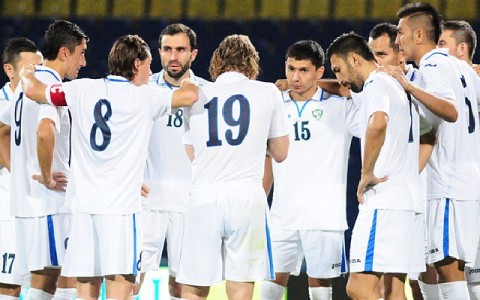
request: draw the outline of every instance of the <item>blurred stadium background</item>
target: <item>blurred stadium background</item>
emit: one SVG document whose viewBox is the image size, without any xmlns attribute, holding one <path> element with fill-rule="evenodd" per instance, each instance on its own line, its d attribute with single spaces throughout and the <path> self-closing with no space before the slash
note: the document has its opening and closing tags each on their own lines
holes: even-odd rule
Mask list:
<svg viewBox="0 0 480 300">
<path fill-rule="evenodd" d="M 79 77 L 99 78 L 107 75 L 107 55 L 114 41 L 123 34 L 137 34 L 144 38 L 151 47 L 153 56 L 152 71 L 157 73 L 161 67 L 157 49 L 158 35 L 165 26 L 173 22 L 181 22 L 191 27 L 197 34 L 199 54 L 191 69 L 199 76 L 209 80 L 208 67 L 212 53 L 225 36 L 236 33 L 249 35 L 260 56 L 261 73 L 259 79 L 273 82 L 279 78 L 284 78 L 284 55 L 288 46 L 301 39 L 314 39 L 326 50 L 335 37 L 345 32 L 354 31 L 367 38 L 369 32 L 374 25 L 381 22 L 397 23 L 396 11 L 411 0 L 152 0 L 0 0 L 0 45 L 2 50 L 9 38 L 17 36 L 25 36 L 31 39 L 41 48 L 44 33 L 48 25 L 57 19 L 66 19 L 78 24 L 90 38 L 87 54 L 87 66 L 81 69 Z M 461 19 L 469 21 L 476 32 L 480 32 L 480 0 L 429 0 L 447 20 Z M 357 204 L 355 196 L 356 186 L 359 178 L 360 160 L 358 140 L 353 139 L 349 167 L 348 203 L 347 208 L 349 227 L 352 228 L 357 212 Z M 305 278 L 291 280 L 289 284 L 289 299 L 308 299 Z M 340 278 L 334 284 L 334 299 L 347 299 L 343 288 L 346 278 Z M 325 77 L 333 77 L 327 62 Z M 8 80 L 2 71 L 0 85 Z M 473 62 L 480 63 L 480 56 L 478 51 Z M 346 232 L 347 250 L 349 245 L 350 231 Z M 209 299 L 220 299 L 215 296 Z"/>
</svg>

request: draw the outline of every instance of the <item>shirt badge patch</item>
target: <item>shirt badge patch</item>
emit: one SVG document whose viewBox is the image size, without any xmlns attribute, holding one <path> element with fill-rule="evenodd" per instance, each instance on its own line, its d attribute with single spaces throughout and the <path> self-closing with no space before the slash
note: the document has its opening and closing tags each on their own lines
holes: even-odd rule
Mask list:
<svg viewBox="0 0 480 300">
<path fill-rule="evenodd" d="M 312 115 L 316 120 L 320 120 L 322 118 L 323 114 L 323 110 L 321 109 L 316 109 L 312 111 Z"/>
</svg>

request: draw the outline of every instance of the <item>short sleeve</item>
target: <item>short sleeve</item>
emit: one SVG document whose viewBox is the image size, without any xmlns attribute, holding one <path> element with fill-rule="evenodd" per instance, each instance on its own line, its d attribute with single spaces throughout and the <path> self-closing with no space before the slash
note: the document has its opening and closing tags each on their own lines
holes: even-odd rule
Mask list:
<svg viewBox="0 0 480 300">
<path fill-rule="evenodd" d="M 152 119 L 155 120 L 163 116 L 171 113 L 171 104 L 172 100 L 173 90 L 160 89 L 160 88 L 153 86 L 143 86 L 139 88 L 140 95 L 140 99 L 148 99 L 148 104 L 147 108 Z"/>
<path fill-rule="evenodd" d="M 58 134 L 60 131 L 60 121 L 57 108 L 51 105 L 47 105 L 43 104 L 45 105 L 40 105 L 38 115 L 38 122 L 39 122 L 43 119 L 49 119 L 53 121 L 55 125 L 55 134 Z"/>
<path fill-rule="evenodd" d="M 456 74 L 453 70 L 449 70 L 448 58 L 440 54 L 436 54 L 438 55 L 433 55 L 428 59 L 424 61 L 420 69 L 424 85 L 425 90 L 437 96 L 442 97 L 448 99 L 455 99 L 453 84 L 460 79 L 458 78 L 451 78 Z"/>
<path fill-rule="evenodd" d="M 274 108 L 270 126 L 269 136 L 268 137 L 269 139 L 288 135 L 289 133 L 285 109 L 281 93 L 277 88 L 273 86 L 273 108 Z"/>
<path fill-rule="evenodd" d="M 11 126 L 11 106 L 13 102 L 14 101 L 2 101 L 0 108 L 0 122 L 1 122 L 6 125 Z"/>
<path fill-rule="evenodd" d="M 366 90 L 364 94 L 363 92 L 364 100 L 361 106 L 365 106 L 365 111 L 368 120 L 370 116 L 377 112 L 383 112 L 389 115 L 390 113 L 390 98 L 387 87 L 391 86 L 387 80 L 381 76 L 375 76 L 371 81 L 367 83 L 365 87 Z"/>
</svg>

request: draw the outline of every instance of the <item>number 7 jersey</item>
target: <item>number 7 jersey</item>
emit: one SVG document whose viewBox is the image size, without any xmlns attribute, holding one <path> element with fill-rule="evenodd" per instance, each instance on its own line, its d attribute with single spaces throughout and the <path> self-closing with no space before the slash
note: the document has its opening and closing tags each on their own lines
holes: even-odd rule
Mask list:
<svg viewBox="0 0 480 300">
<path fill-rule="evenodd" d="M 235 72 L 226 72 L 217 78 L 215 82 L 202 88 L 208 102 L 203 104 L 199 102 L 186 111 L 187 144 L 192 144 L 195 151 L 192 179 L 194 185 L 231 182 L 240 183 L 252 183 L 261 184 L 263 176 L 264 162 L 268 139 L 285 136 L 289 134 L 281 93 L 273 84 L 250 80 L 242 74 Z"/>
</svg>

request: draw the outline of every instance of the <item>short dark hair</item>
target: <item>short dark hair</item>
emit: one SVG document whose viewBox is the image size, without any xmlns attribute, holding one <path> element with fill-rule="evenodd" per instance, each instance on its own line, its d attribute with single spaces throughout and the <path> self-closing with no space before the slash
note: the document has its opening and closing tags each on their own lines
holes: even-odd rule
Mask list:
<svg viewBox="0 0 480 300">
<path fill-rule="evenodd" d="M 321 46 L 316 42 L 312 40 L 302 40 L 295 43 L 288 48 L 286 54 L 286 59 L 291 58 L 298 60 L 310 60 L 317 69 L 323 66 L 325 58 L 324 56 L 324 52 Z"/>
<path fill-rule="evenodd" d="M 116 75 L 121 76 L 130 80 L 134 79 L 134 63 L 136 59 L 143 61 L 151 55 L 149 46 L 142 38 L 137 35 L 124 35 L 116 40 L 110 51 L 108 58 L 108 63 L 109 73 L 112 75 Z"/>
<path fill-rule="evenodd" d="M 42 52 L 46 60 L 54 60 L 57 58 L 59 49 L 62 47 L 67 47 L 69 51 L 74 52 L 76 47 L 81 44 L 84 38 L 88 42 L 89 39 L 79 26 L 71 22 L 64 20 L 57 20 L 49 26 L 44 36 L 44 44 Z"/>
<path fill-rule="evenodd" d="M 345 33 L 335 39 L 330 46 L 327 51 L 327 56 L 329 61 L 334 54 L 345 58 L 349 53 L 353 52 L 359 55 L 363 58 L 368 61 L 376 61 L 374 55 L 371 50 L 364 38 L 353 32 Z"/>
<path fill-rule="evenodd" d="M 25 52 L 30 52 L 35 53 L 39 51 L 39 50 L 35 43 L 27 38 L 23 37 L 15 37 L 8 40 L 7 44 L 4 49 L 2 55 L 2 64 L 11 64 L 15 69 L 20 57 L 20 53 Z"/>
<path fill-rule="evenodd" d="M 477 45 L 477 37 L 475 32 L 472 27 L 468 22 L 461 20 L 455 20 L 451 21 L 447 21 L 443 23 L 443 30 L 449 30 L 453 31 L 453 36 L 457 45 L 463 42 L 467 43 L 468 48 L 468 52 L 470 59 L 472 59 Z"/>
<path fill-rule="evenodd" d="M 410 21 L 417 22 L 421 21 L 425 24 L 424 28 L 427 33 L 427 37 L 436 44 L 438 43 L 439 37 L 441 33 L 441 27 L 442 17 L 438 12 L 430 3 L 426 2 L 416 2 L 414 3 L 410 3 L 405 5 L 397 11 L 397 16 L 399 19 L 409 17 L 409 24 L 411 24 Z"/>
<path fill-rule="evenodd" d="M 399 51 L 399 47 L 395 42 L 398 30 L 397 29 L 395 25 L 390 23 L 382 23 L 375 25 L 372 29 L 368 36 L 374 40 L 380 37 L 385 34 L 388 35 L 390 42 L 389 44 L 391 48 L 393 48 L 394 52 L 398 52 Z"/>
<path fill-rule="evenodd" d="M 162 37 L 165 35 L 174 35 L 180 33 L 184 33 L 188 36 L 190 44 L 191 50 L 197 49 L 197 37 L 195 32 L 189 27 L 183 24 L 179 23 L 175 23 L 167 26 L 163 29 L 159 36 L 158 43 L 158 47 L 161 48 L 162 46 Z"/>
</svg>

